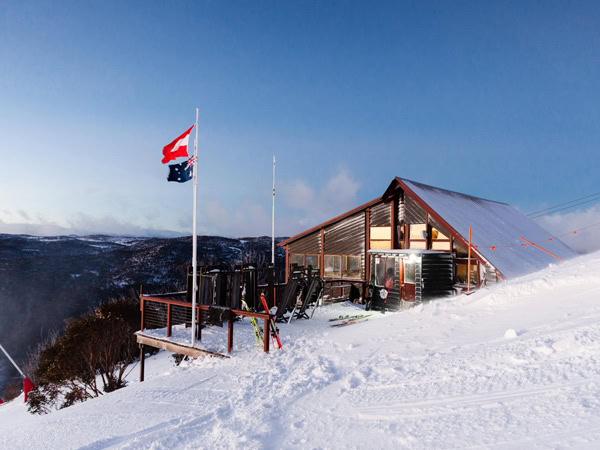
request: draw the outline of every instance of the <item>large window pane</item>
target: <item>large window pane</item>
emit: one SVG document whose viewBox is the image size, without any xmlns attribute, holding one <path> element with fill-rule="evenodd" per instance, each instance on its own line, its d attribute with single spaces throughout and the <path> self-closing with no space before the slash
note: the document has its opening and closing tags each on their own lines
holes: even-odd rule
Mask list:
<svg viewBox="0 0 600 450">
<path fill-rule="evenodd" d="M 432 240 L 440 240 L 440 239 L 444 240 L 449 239 L 449 237 L 448 233 L 443 230 L 439 228 L 432 227 Z"/>
<path fill-rule="evenodd" d="M 341 278 L 341 256 L 333 255 L 324 255 L 324 276 L 331 278 Z"/>
<path fill-rule="evenodd" d="M 307 267 L 310 266 L 315 269 L 320 267 L 319 264 L 319 256 L 317 255 L 306 255 L 305 258 L 305 264 Z"/>
<path fill-rule="evenodd" d="M 300 254 L 290 254 L 289 257 L 289 263 L 291 268 L 295 265 L 300 266 L 304 266 L 304 255 Z"/>
<path fill-rule="evenodd" d="M 410 249 L 426 249 L 426 241 L 415 241 L 411 240 L 410 243 Z"/>
<path fill-rule="evenodd" d="M 395 257 L 377 257 L 375 263 L 375 285 L 382 287 L 390 288 L 394 287 L 395 283 Z"/>
<path fill-rule="evenodd" d="M 370 230 L 370 238 L 373 240 L 391 240 L 391 227 L 371 227 Z"/>
<path fill-rule="evenodd" d="M 411 263 L 405 262 L 404 265 L 404 282 L 407 283 L 415 283 L 415 263 Z"/>
<path fill-rule="evenodd" d="M 425 224 L 411 224 L 410 227 L 410 232 L 409 236 L 411 240 L 414 239 L 420 240 L 425 239 L 427 238 L 426 234 L 426 230 L 427 228 Z"/>
<path fill-rule="evenodd" d="M 360 256 L 344 256 L 344 265 L 343 278 L 355 278 L 357 279 L 361 277 L 362 268 L 361 267 L 361 263 L 362 261 Z"/>
<path fill-rule="evenodd" d="M 432 250 L 437 250 L 450 251 L 451 249 L 451 242 L 449 241 L 433 241 L 432 244 Z"/>
<path fill-rule="evenodd" d="M 373 249 L 391 249 L 391 240 L 385 241 L 375 241 L 371 240 L 370 243 L 370 248 Z"/>
</svg>

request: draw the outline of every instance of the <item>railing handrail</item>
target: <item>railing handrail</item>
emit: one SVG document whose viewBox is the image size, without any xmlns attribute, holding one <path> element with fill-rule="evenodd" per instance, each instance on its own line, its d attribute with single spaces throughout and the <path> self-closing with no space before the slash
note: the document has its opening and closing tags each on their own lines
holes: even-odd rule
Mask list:
<svg viewBox="0 0 600 450">
<path fill-rule="evenodd" d="M 142 301 L 150 301 L 192 308 L 194 306 L 190 303 L 171 299 L 158 298 L 158 297 L 142 295 L 141 298 Z M 274 317 L 274 315 L 267 313 L 260 313 L 249 311 L 238 310 L 232 309 L 231 311 L 234 315 L 252 317 L 262 319 L 270 319 Z M 208 311 L 213 305 L 198 305 L 197 303 L 196 307 L 202 310 Z"/>
</svg>

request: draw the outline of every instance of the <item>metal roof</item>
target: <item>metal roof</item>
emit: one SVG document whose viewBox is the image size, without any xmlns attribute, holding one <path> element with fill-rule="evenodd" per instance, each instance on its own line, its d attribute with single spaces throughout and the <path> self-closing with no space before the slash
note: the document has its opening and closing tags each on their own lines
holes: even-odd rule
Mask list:
<svg viewBox="0 0 600 450">
<path fill-rule="evenodd" d="M 401 178 L 395 178 L 405 185 L 466 240 L 468 240 L 468 228 L 472 228 L 472 245 L 477 247 L 477 251 L 507 278 L 513 278 L 540 270 L 559 261 L 555 258 L 530 245 L 524 246 L 521 237 L 533 242 L 563 259 L 567 259 L 577 255 L 573 250 L 533 221 L 508 204 L 484 199 L 439 188 Z M 490 247 L 496 247 L 493 251 Z"/>
</svg>

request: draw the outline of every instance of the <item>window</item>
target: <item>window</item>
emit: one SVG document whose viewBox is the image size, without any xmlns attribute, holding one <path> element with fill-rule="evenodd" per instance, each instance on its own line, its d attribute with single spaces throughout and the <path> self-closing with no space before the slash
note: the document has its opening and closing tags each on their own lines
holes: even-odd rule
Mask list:
<svg viewBox="0 0 600 450">
<path fill-rule="evenodd" d="M 451 251 L 451 240 L 448 232 L 441 228 L 430 216 L 431 232 L 431 250 Z"/>
<path fill-rule="evenodd" d="M 467 283 L 468 279 L 467 272 L 467 263 L 456 263 L 456 274 L 457 282 L 462 283 Z M 473 285 L 477 284 L 479 280 L 477 268 L 477 264 L 471 264 L 471 282 Z"/>
<path fill-rule="evenodd" d="M 307 267 L 310 266 L 314 269 L 320 268 L 319 267 L 319 255 L 306 255 L 305 258 L 305 264 L 303 264 Z"/>
<path fill-rule="evenodd" d="M 427 229 L 425 224 L 411 224 L 410 227 L 410 232 L 409 234 L 410 240 L 426 240 L 427 236 Z"/>
<path fill-rule="evenodd" d="M 394 287 L 395 281 L 395 258 L 391 257 L 375 257 L 375 278 L 374 282 L 375 286 L 391 288 Z"/>
<path fill-rule="evenodd" d="M 290 274 L 293 270 L 293 266 L 306 267 L 310 266 L 314 269 L 320 269 L 319 259 L 320 261 L 320 255 L 310 254 L 289 254 L 289 264 Z"/>
<path fill-rule="evenodd" d="M 344 256 L 344 263 L 343 278 L 355 278 L 360 279 L 362 271 L 361 262 L 362 264 L 362 258 L 359 256 Z"/>
<path fill-rule="evenodd" d="M 427 249 L 427 224 L 410 224 L 409 227 L 409 240 L 410 238 L 409 247 L 411 249 Z"/>
<path fill-rule="evenodd" d="M 324 255 L 324 276 L 331 278 L 341 278 L 341 256 L 335 255 Z"/>
<path fill-rule="evenodd" d="M 293 267 L 294 265 L 299 266 L 304 266 L 304 255 L 300 254 L 290 254 L 289 257 L 289 261 L 290 267 Z"/>
<path fill-rule="evenodd" d="M 392 228 L 389 226 L 385 226 L 383 227 L 370 227 L 370 240 L 369 244 L 371 249 L 391 249 L 392 237 Z"/>
<path fill-rule="evenodd" d="M 415 283 L 415 263 L 404 262 L 404 282 L 407 283 Z"/>
<path fill-rule="evenodd" d="M 432 240 L 449 240 L 449 237 L 446 232 L 438 228 L 434 227 L 432 227 Z"/>
<path fill-rule="evenodd" d="M 324 255 L 324 277 L 331 278 L 345 278 L 360 279 L 362 274 L 362 259 L 360 256 L 346 255 Z"/>
</svg>

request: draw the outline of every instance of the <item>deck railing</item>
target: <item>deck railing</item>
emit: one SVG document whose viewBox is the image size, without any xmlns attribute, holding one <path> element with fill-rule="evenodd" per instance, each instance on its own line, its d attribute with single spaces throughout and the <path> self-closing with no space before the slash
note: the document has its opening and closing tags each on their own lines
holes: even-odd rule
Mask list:
<svg viewBox="0 0 600 450">
<path fill-rule="evenodd" d="M 187 324 L 192 325 L 192 304 L 188 302 L 167 297 L 174 294 L 164 294 L 151 296 L 140 294 L 141 322 L 141 331 L 148 329 L 160 329 L 165 328 L 165 338 L 171 337 L 173 325 Z M 274 316 L 268 313 L 260 313 L 231 309 L 226 309 L 228 314 L 228 342 L 227 346 L 228 352 L 231 352 L 233 347 L 233 334 L 235 317 L 250 317 L 264 321 L 264 325 L 263 330 L 268 333 L 269 327 L 269 321 L 274 319 Z M 201 341 L 201 325 L 205 316 L 209 311 L 219 309 L 213 306 L 203 305 L 196 305 L 196 326 L 195 331 L 197 339 Z M 269 351 L 269 337 L 268 335 L 263 339 L 264 349 L 265 353 Z"/>
</svg>

